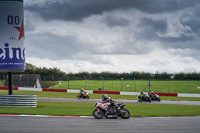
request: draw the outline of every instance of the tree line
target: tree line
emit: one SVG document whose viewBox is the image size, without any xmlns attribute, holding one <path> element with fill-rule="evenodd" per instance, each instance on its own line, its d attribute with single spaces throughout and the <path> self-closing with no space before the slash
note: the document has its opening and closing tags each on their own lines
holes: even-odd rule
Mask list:
<svg viewBox="0 0 200 133">
<path fill-rule="evenodd" d="M 101 73 L 95 72 L 90 72 L 92 73 L 86 72 L 81 72 L 75 73 L 69 72 L 71 73 L 66 73 L 57 68 L 35 67 L 37 66 L 31 65 L 33 64 L 26 63 L 26 68 L 24 72 L 19 74 L 40 74 L 42 82 L 43 81 L 47 81 L 52 80 L 56 81 L 67 80 L 123 80 L 121 79 L 128 80 L 134 80 L 134 79 L 138 80 L 142 79 L 143 80 L 145 79 L 162 80 L 200 80 L 200 73 L 195 72 L 191 73 L 184 73 L 182 72 L 173 74 L 164 72 L 160 73 L 156 72 L 157 73 L 141 72 L 135 71 L 127 73 L 129 72 L 126 72 L 121 73 L 113 72 L 99 72 Z M 6 73 L 2 73 L 0 74 L 0 78 L 1 80 L 5 79 L 5 77 Z"/>
</svg>

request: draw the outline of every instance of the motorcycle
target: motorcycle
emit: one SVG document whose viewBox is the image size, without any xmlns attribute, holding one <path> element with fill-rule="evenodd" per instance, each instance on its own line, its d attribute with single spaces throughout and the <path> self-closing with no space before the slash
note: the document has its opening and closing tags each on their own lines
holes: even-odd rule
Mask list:
<svg viewBox="0 0 200 133">
<path fill-rule="evenodd" d="M 121 117 L 122 119 L 126 119 L 130 118 L 130 114 L 129 110 L 128 110 L 124 108 L 125 104 L 123 103 L 119 103 L 119 104 L 115 102 L 114 104 L 114 102 L 108 103 L 102 103 L 101 101 L 97 101 L 95 105 L 95 108 L 93 112 L 93 116 L 97 119 L 102 119 L 103 117 L 108 118 L 116 118 Z"/>
<path fill-rule="evenodd" d="M 140 94 L 138 97 L 137 95 L 137 100 L 140 102 L 144 101 L 145 102 L 151 102 L 151 100 L 149 96 L 145 94 L 144 93 L 141 99 Z"/>
<path fill-rule="evenodd" d="M 160 102 L 162 100 L 160 99 L 158 94 L 150 94 L 149 97 L 150 97 L 152 101 L 156 101 Z"/>
<path fill-rule="evenodd" d="M 85 99 L 90 99 L 90 98 L 87 92 L 82 92 L 84 93 L 79 93 L 77 96 L 78 99 L 82 99 L 80 98 Z"/>
</svg>

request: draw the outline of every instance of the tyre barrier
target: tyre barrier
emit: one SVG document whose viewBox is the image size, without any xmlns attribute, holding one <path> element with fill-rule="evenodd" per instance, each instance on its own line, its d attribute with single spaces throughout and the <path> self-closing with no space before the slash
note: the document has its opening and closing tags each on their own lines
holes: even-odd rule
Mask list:
<svg viewBox="0 0 200 133">
<path fill-rule="evenodd" d="M 3 107 L 37 107 L 37 100 L 36 95 L 0 95 L 0 106 Z"/>
</svg>

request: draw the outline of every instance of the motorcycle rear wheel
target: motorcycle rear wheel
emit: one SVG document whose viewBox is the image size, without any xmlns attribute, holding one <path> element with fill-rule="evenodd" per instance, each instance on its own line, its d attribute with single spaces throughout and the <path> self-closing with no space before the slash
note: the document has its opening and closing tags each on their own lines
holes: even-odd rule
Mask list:
<svg viewBox="0 0 200 133">
<path fill-rule="evenodd" d="M 125 109 L 121 109 L 121 117 L 122 119 L 126 119 L 130 118 L 130 114 L 129 110 Z"/>
<path fill-rule="evenodd" d="M 96 108 L 93 112 L 93 116 L 97 119 L 102 119 L 104 116 L 104 114 L 102 110 L 98 111 Z"/>
</svg>

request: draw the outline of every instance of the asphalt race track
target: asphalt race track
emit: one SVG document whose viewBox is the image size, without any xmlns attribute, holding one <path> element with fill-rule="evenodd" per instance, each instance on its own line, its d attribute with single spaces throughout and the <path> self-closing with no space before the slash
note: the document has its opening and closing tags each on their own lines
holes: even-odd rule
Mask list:
<svg viewBox="0 0 200 133">
<path fill-rule="evenodd" d="M 162 100 L 161 102 L 153 101 L 151 103 L 147 102 L 144 102 L 140 103 L 136 100 L 114 100 L 120 103 L 125 103 L 140 104 L 172 104 L 187 105 L 200 105 L 200 101 L 170 101 Z M 88 99 L 90 100 L 82 99 L 77 99 L 61 98 L 37 98 L 37 101 L 47 101 L 62 102 L 85 102 L 94 103 L 98 100 L 100 99 Z"/>
<path fill-rule="evenodd" d="M 122 118 L 114 119 L 101 119 L 99 120 L 92 117 L 87 117 L 83 118 L 79 117 L 75 118 L 68 117 L 63 118 L 49 117 L 41 117 L 21 116 L 0 116 L 0 133 L 192 133 L 196 133 L 200 131 L 200 117 L 150 117 L 138 118 L 132 117 L 129 119 L 120 119 Z"/>
</svg>

